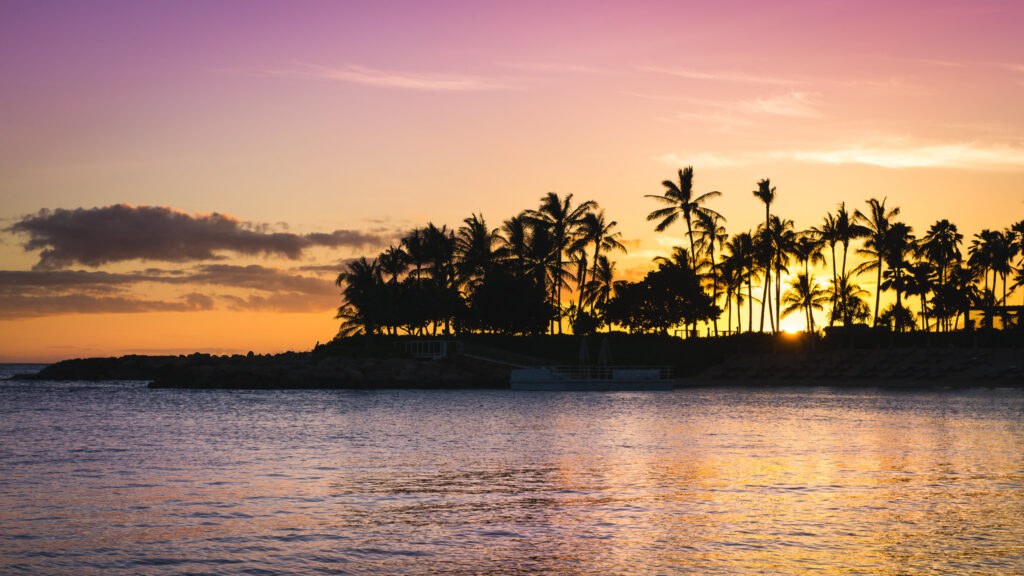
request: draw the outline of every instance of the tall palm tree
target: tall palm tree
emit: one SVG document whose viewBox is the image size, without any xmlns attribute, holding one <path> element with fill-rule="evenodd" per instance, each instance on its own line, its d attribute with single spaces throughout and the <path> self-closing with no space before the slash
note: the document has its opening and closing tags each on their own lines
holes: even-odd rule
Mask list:
<svg viewBox="0 0 1024 576">
<path fill-rule="evenodd" d="M 851 241 L 864 237 L 869 233 L 868 229 L 860 224 L 855 216 L 851 216 L 845 206 L 845 202 L 838 204 L 835 220 L 836 233 L 843 248 L 842 264 L 837 279 L 841 279 L 847 276 L 847 257 Z M 833 285 L 841 287 L 843 283 L 838 283 L 834 282 Z M 841 307 L 846 308 L 843 302 Z"/>
<path fill-rule="evenodd" d="M 752 192 L 755 197 L 764 203 L 765 207 L 765 218 L 764 231 L 770 229 L 770 207 L 774 200 L 776 195 L 776 188 L 771 186 L 770 179 L 766 178 L 761 180 L 757 183 L 758 188 Z M 771 276 L 772 246 L 770 242 L 767 242 L 762 245 L 763 255 L 770 264 L 764 267 L 765 272 L 764 285 L 761 312 L 761 325 L 760 330 L 764 331 L 764 317 L 766 304 L 770 309 L 769 288 L 771 281 Z M 773 324 L 773 332 L 776 331 Z"/>
<path fill-rule="evenodd" d="M 606 305 L 612 294 L 614 287 L 615 265 L 606 256 L 602 255 L 597 258 L 593 270 L 593 278 L 590 282 L 587 292 L 589 299 L 592 312 Z"/>
<path fill-rule="evenodd" d="M 909 295 L 916 295 L 920 297 L 920 301 L 922 325 L 922 331 L 929 331 L 928 316 L 927 295 L 932 292 L 936 284 L 937 273 L 932 263 L 927 260 L 921 260 L 909 266 L 905 280 L 904 291 Z"/>
<path fill-rule="evenodd" d="M 562 333 L 561 291 L 566 282 L 573 275 L 565 269 L 567 264 L 566 255 L 579 233 L 584 215 L 591 210 L 597 208 L 597 203 L 591 200 L 583 202 L 576 206 L 572 206 L 572 194 L 568 194 L 564 199 L 552 191 L 541 198 L 540 207 L 536 210 L 530 210 L 525 213 L 535 228 L 544 228 L 552 243 L 551 258 L 551 268 L 555 273 L 552 283 L 552 296 L 557 309 L 555 324 L 559 333 Z"/>
<path fill-rule="evenodd" d="M 798 310 L 802 310 L 804 314 L 808 333 L 814 333 L 813 310 L 822 310 L 824 304 L 829 300 L 829 291 L 821 287 L 805 273 L 800 273 L 790 284 L 780 303 L 782 307 L 782 316 L 784 317 Z"/>
<path fill-rule="evenodd" d="M 714 212 L 702 205 L 710 199 L 722 195 L 717 191 L 712 191 L 695 197 L 693 190 L 693 167 L 689 166 L 684 169 L 678 171 L 679 180 L 678 184 L 670 180 L 665 180 L 661 183 L 667 189 L 663 195 L 644 195 L 669 206 L 650 212 L 647 217 L 648 221 L 660 220 L 654 231 L 662 232 L 681 217 L 686 222 L 690 246 L 690 268 L 697 269 L 697 263 L 692 223 L 695 214 L 703 212 Z"/>
<path fill-rule="evenodd" d="M 876 299 L 875 303 L 873 325 L 877 325 L 881 290 L 881 278 L 887 233 L 892 219 L 899 214 L 900 209 L 896 207 L 890 210 L 886 210 L 885 204 L 887 197 L 879 201 L 874 198 L 868 200 L 869 212 L 865 214 L 857 210 L 853 218 L 868 230 L 864 248 L 856 252 L 861 255 L 873 259 L 858 267 L 859 272 L 876 271 Z"/>
<path fill-rule="evenodd" d="M 763 333 L 766 309 L 771 327 L 771 331 L 775 333 L 775 317 L 772 307 L 770 288 L 771 284 L 771 270 L 774 264 L 774 248 L 769 227 L 760 224 L 753 237 L 753 245 L 754 261 L 762 279 L 763 286 L 761 304 L 761 311 L 759 331 Z"/>
<path fill-rule="evenodd" d="M 838 229 L 836 217 L 830 213 L 827 213 L 821 226 L 817 228 L 812 228 L 821 242 L 829 246 L 831 255 L 832 273 L 832 284 L 834 288 L 838 286 L 837 279 L 838 276 L 837 271 L 835 247 L 841 240 L 841 236 Z M 834 325 L 830 319 L 830 326 Z"/>
<path fill-rule="evenodd" d="M 901 222 L 891 223 L 885 237 L 885 244 L 883 248 L 883 257 L 888 268 L 884 275 L 886 280 L 880 284 L 879 291 L 891 288 L 896 291 L 896 305 L 894 310 L 903 310 L 902 295 L 904 288 L 904 282 L 909 262 L 906 260 L 916 246 L 915 239 L 911 227 Z M 897 331 L 902 331 L 903 326 L 898 321 L 895 326 Z"/>
<path fill-rule="evenodd" d="M 797 239 L 793 221 L 789 219 L 782 219 L 777 216 L 772 216 L 769 222 L 768 235 L 770 242 L 772 257 L 771 261 L 775 274 L 775 288 L 776 316 L 774 326 L 774 331 L 780 329 L 781 315 L 781 278 L 783 272 L 788 272 L 788 265 L 791 257 L 794 253 Z"/>
<path fill-rule="evenodd" d="M 728 259 L 736 261 L 736 268 L 741 279 L 746 281 L 748 292 L 747 296 L 748 306 L 748 331 L 753 331 L 753 306 L 752 283 L 756 264 L 755 259 L 754 239 L 750 231 L 735 235 L 727 241 L 726 246 L 730 253 Z M 737 302 L 737 316 L 740 312 L 739 302 Z"/>
<path fill-rule="evenodd" d="M 955 224 L 943 219 L 934 223 L 922 238 L 919 244 L 918 255 L 933 265 L 937 273 L 937 281 L 939 291 L 944 286 L 947 276 L 947 272 L 950 267 L 955 266 L 962 260 L 962 254 L 960 249 L 963 239 L 963 235 L 959 233 Z M 946 316 L 939 310 L 936 318 L 943 318 Z M 937 330 L 941 324 L 936 323 Z"/>
<path fill-rule="evenodd" d="M 591 274 L 591 280 L 596 280 L 597 268 L 602 252 L 619 251 L 625 253 L 627 249 L 621 240 L 621 232 L 614 231 L 617 225 L 617 221 L 607 221 L 604 210 L 588 211 L 583 217 L 580 227 L 580 234 L 574 246 L 584 253 L 587 245 L 593 245 L 593 256 L 591 261 L 594 265 Z M 593 301 L 586 292 L 589 285 L 586 279 L 587 271 L 585 265 L 579 275 L 581 308 L 585 300 Z M 595 310 L 591 305 L 591 314 Z"/>
<path fill-rule="evenodd" d="M 719 280 L 719 273 L 715 255 L 715 244 L 721 249 L 727 237 L 726 229 L 720 224 L 726 220 L 719 214 L 708 211 L 704 211 L 696 213 L 696 222 L 698 234 L 698 245 L 701 251 L 705 251 L 710 256 L 712 283 L 712 302 L 717 303 Z M 713 320 L 715 335 L 718 336 L 718 321 L 717 317 Z"/>
</svg>

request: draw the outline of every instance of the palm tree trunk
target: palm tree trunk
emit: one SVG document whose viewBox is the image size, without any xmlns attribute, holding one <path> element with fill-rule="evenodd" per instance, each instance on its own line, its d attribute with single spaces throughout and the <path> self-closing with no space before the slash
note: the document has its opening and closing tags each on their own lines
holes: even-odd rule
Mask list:
<svg viewBox="0 0 1024 576">
<path fill-rule="evenodd" d="M 764 332 L 764 326 L 765 312 L 766 308 L 769 304 L 769 293 L 768 288 L 770 284 L 770 269 L 767 265 L 765 268 L 764 285 L 761 310 L 760 326 L 759 331 Z"/>
<path fill-rule="evenodd" d="M 846 321 L 850 315 L 847 309 L 847 290 L 844 289 L 841 295 L 841 300 L 840 302 L 844 327 L 848 325 Z M 845 273 L 847 260 L 848 242 L 843 242 L 843 257 L 841 271 L 841 275 L 844 279 L 844 284 L 848 284 L 848 280 Z"/>
<path fill-rule="evenodd" d="M 780 265 L 775 270 L 775 325 L 771 327 L 773 332 L 777 332 L 782 329 L 782 269 Z"/>
<path fill-rule="evenodd" d="M 882 259 L 880 256 L 878 262 L 878 267 L 876 285 L 876 301 L 875 305 L 874 314 L 873 327 L 877 327 L 879 304 L 880 304 L 881 282 L 882 263 Z"/>
<path fill-rule="evenodd" d="M 710 247 L 710 253 L 712 266 L 713 288 L 713 304 L 717 304 L 717 284 L 718 280 L 717 273 L 717 267 L 714 255 L 714 236 L 712 236 Z M 715 337 L 718 337 L 718 332 L 717 315 L 713 320 Z M 1005 287 L 1005 279 L 1004 281 L 1004 289 Z"/>
<path fill-rule="evenodd" d="M 747 277 L 748 291 L 748 332 L 752 332 L 753 324 L 752 320 L 753 309 L 752 286 L 752 281 L 753 271 L 751 270 Z"/>
<path fill-rule="evenodd" d="M 836 266 L 835 243 L 830 243 L 831 255 L 831 259 L 833 274 L 833 284 L 834 292 L 833 303 L 838 303 L 838 290 L 839 288 L 837 282 Z M 829 321 L 830 328 L 834 325 L 835 313 L 834 309 L 833 312 L 830 316 Z"/>
</svg>

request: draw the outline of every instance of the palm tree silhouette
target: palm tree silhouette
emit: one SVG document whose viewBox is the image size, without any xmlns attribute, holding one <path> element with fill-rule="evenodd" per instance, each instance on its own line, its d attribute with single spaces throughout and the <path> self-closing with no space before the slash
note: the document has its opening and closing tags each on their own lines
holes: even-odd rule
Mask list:
<svg viewBox="0 0 1024 576">
<path fill-rule="evenodd" d="M 896 291 L 896 303 L 894 311 L 903 310 L 902 299 L 904 284 L 904 279 L 908 265 L 907 258 L 915 248 L 915 240 L 911 227 L 901 222 L 891 224 L 885 236 L 885 244 L 883 248 L 883 257 L 888 268 L 883 275 L 887 279 L 879 285 L 880 291 L 892 288 Z M 901 332 L 903 327 L 902 323 L 896 322 L 896 331 Z"/>
<path fill-rule="evenodd" d="M 776 314 L 773 331 L 780 329 L 781 315 L 781 278 L 783 272 L 788 272 L 787 266 L 791 257 L 794 253 L 797 236 L 794 230 L 794 224 L 792 220 L 788 219 L 783 220 L 777 216 L 771 216 L 767 230 L 767 237 L 771 251 L 771 260 L 775 273 L 775 290 Z"/>
<path fill-rule="evenodd" d="M 554 273 L 552 288 L 554 302 L 558 310 L 555 322 L 558 332 L 562 334 L 561 319 L 561 289 L 572 276 L 565 268 L 566 262 L 564 257 L 578 236 L 584 215 L 591 210 L 597 208 L 596 202 L 589 200 L 581 203 L 574 208 L 571 203 L 573 194 L 568 194 L 563 200 L 553 191 L 542 197 L 539 209 L 525 212 L 535 227 L 545 228 L 552 243 L 551 258 L 551 269 Z"/>
<path fill-rule="evenodd" d="M 464 225 L 458 229 L 455 240 L 455 250 L 457 258 L 457 275 L 461 284 L 471 287 L 481 282 L 496 260 L 494 247 L 498 240 L 498 229 L 490 229 L 482 215 L 473 214 L 463 220 Z"/>
<path fill-rule="evenodd" d="M 960 248 L 964 236 L 958 232 L 956 225 L 944 219 L 938 221 L 931 226 L 919 243 L 918 257 L 922 257 L 933 265 L 938 275 L 938 290 L 941 291 L 946 281 L 948 269 L 952 266 L 956 266 L 962 259 L 962 254 Z M 945 315 L 941 310 L 937 310 L 938 318 L 944 319 Z M 937 322 L 936 326 L 945 325 L 945 319 L 941 324 Z"/>
<path fill-rule="evenodd" d="M 907 270 L 907 276 L 904 280 L 904 291 L 909 295 L 916 295 L 920 297 L 920 301 L 922 325 L 922 331 L 929 331 L 927 300 L 927 295 L 934 289 L 937 273 L 932 263 L 926 260 L 921 260 L 910 265 Z"/>
<path fill-rule="evenodd" d="M 852 281 L 852 273 L 839 276 L 838 281 L 832 288 L 830 299 L 831 310 L 829 314 L 830 323 L 839 320 L 845 326 L 851 326 L 856 320 L 866 320 L 871 314 L 870 307 L 865 299 L 871 294 Z"/>
<path fill-rule="evenodd" d="M 679 184 L 667 179 L 662 182 L 667 191 L 662 195 L 645 195 L 645 197 L 652 198 L 670 206 L 650 212 L 647 217 L 647 221 L 660 220 L 655 229 L 656 232 L 662 232 L 681 217 L 686 222 L 690 246 L 690 267 L 696 271 L 697 266 L 694 237 L 693 239 L 692 221 L 695 214 L 702 212 L 714 212 L 702 205 L 710 199 L 722 195 L 717 190 L 695 197 L 693 191 L 693 167 L 689 166 L 684 169 L 678 171 Z"/>
<path fill-rule="evenodd" d="M 746 282 L 748 292 L 747 296 L 748 306 L 748 331 L 753 331 L 753 302 L 752 283 L 756 265 L 754 239 L 750 231 L 735 235 L 727 241 L 726 247 L 729 251 L 728 259 L 733 262 L 739 279 Z M 739 301 L 737 301 L 737 315 L 739 316 L 741 310 Z"/>
<path fill-rule="evenodd" d="M 621 233 L 613 230 L 619 224 L 615 221 L 609 222 L 606 218 L 604 210 L 586 212 L 583 217 L 580 226 L 580 234 L 574 245 L 574 249 L 584 253 L 587 245 L 594 244 L 592 261 L 594 264 L 590 279 L 595 281 L 597 272 L 597 264 L 602 255 L 602 250 L 607 252 L 614 251 L 627 252 L 626 247 L 621 241 Z M 585 300 L 593 301 L 586 293 L 589 285 L 586 279 L 587 270 L 585 265 L 579 273 L 580 296 L 581 308 Z M 595 310 L 591 304 L 591 314 Z M 586 259 L 581 260 L 586 264 Z"/>
<path fill-rule="evenodd" d="M 837 227 L 836 218 L 830 213 L 826 213 L 824 220 L 821 226 L 816 228 L 812 228 L 821 242 L 826 244 L 830 247 L 832 270 L 832 284 L 834 288 L 838 285 L 837 280 L 838 275 L 835 250 L 836 244 L 840 242 L 841 238 Z M 830 321 L 829 325 L 832 326 L 834 322 Z"/>
<path fill-rule="evenodd" d="M 766 178 L 759 181 L 757 189 L 752 192 L 754 196 L 764 203 L 765 207 L 765 219 L 764 230 L 770 229 L 770 207 L 774 200 L 776 195 L 776 188 L 771 186 L 770 179 Z M 770 309 L 769 288 L 771 281 L 771 264 L 765 267 L 764 289 L 762 301 L 761 322 L 760 330 L 764 331 L 764 316 L 766 303 Z M 770 242 L 763 245 L 763 249 L 768 251 L 765 255 L 770 264 L 773 256 L 771 252 L 773 248 Z M 773 332 L 776 331 L 773 324 Z"/>
<path fill-rule="evenodd" d="M 719 279 L 719 272 L 715 257 L 715 244 L 721 249 L 728 236 L 724 227 L 720 225 L 726 219 L 720 215 L 710 210 L 706 211 L 697 211 L 696 216 L 696 226 L 698 233 L 698 241 L 699 251 L 706 252 L 710 258 L 712 283 L 712 302 L 717 303 Z M 717 316 L 713 321 L 715 335 L 718 336 L 718 321 Z"/>
<path fill-rule="evenodd" d="M 864 247 L 857 251 L 858 254 L 872 259 L 858 267 L 857 273 L 876 271 L 876 296 L 873 325 L 877 325 L 881 290 L 881 279 L 885 250 L 886 238 L 890 225 L 890 220 L 899 214 L 900 209 L 897 207 L 887 211 L 885 207 L 886 197 L 881 201 L 874 198 L 868 200 L 869 211 L 867 215 L 857 210 L 854 215 L 855 221 L 861 223 L 868 232 Z"/>
<path fill-rule="evenodd" d="M 352 325 L 358 325 L 367 334 L 375 334 L 379 325 L 381 285 L 383 284 L 381 269 L 376 259 L 370 260 L 363 257 L 348 263 L 345 270 L 336 277 L 336 285 L 340 287 L 344 285 L 343 294 L 345 301 L 338 310 L 336 318 L 344 320 L 348 325 L 348 331 L 352 332 Z"/>
<path fill-rule="evenodd" d="M 784 317 L 798 310 L 802 310 L 805 314 L 805 319 L 808 333 L 814 333 L 813 310 L 822 310 L 824 304 L 829 300 L 829 291 L 822 288 L 805 273 L 799 273 L 795 279 L 791 280 L 790 285 L 779 304 L 782 308 L 782 316 Z"/>
<path fill-rule="evenodd" d="M 392 275 L 389 281 L 393 284 L 398 283 L 398 277 L 408 269 L 409 263 L 409 255 L 400 247 L 390 246 L 379 255 L 378 260 L 382 273 Z"/>
</svg>

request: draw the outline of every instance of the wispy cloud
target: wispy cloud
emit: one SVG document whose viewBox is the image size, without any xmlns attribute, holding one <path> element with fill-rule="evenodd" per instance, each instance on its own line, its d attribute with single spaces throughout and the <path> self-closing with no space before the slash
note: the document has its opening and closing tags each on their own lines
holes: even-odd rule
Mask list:
<svg viewBox="0 0 1024 576">
<path fill-rule="evenodd" d="M 735 105 L 735 109 L 751 113 L 760 113 L 781 116 L 803 118 L 808 118 L 820 116 L 815 100 L 809 93 L 794 91 L 789 93 L 763 98 L 758 98 L 742 101 Z"/>
<path fill-rule="evenodd" d="M 508 68 L 527 71 L 566 73 L 591 73 L 599 71 L 593 67 L 562 62 L 548 62 L 538 61 L 536 62 L 507 62 L 501 65 Z"/>
<path fill-rule="evenodd" d="M 674 167 L 685 166 L 716 167 L 726 167 L 735 166 L 745 163 L 739 159 L 734 157 L 732 158 L 715 154 L 703 153 L 693 154 L 670 153 L 654 157 L 654 159 L 658 162 Z"/>
<path fill-rule="evenodd" d="M 467 92 L 509 89 L 511 87 L 477 76 L 453 74 L 394 71 L 381 70 L 352 64 L 339 67 L 335 67 L 304 63 L 301 63 L 290 69 L 270 71 L 272 74 L 300 76 L 333 80 L 349 83 L 389 88 L 419 91 L 458 92 Z"/>
<path fill-rule="evenodd" d="M 854 147 L 814 151 L 793 151 L 776 153 L 776 157 L 788 158 L 797 161 L 830 164 L 864 164 L 896 169 L 903 168 L 940 168 L 1024 170 L 1024 149 L 1011 147 L 989 147 L 968 143 L 953 143 L 914 147 Z"/>
<path fill-rule="evenodd" d="M 803 148 L 769 151 L 738 152 L 727 154 L 674 152 L 654 157 L 655 161 L 672 166 L 734 167 L 767 162 L 789 161 L 806 163 L 839 165 L 856 164 L 875 166 L 891 169 L 926 168 L 939 168 L 969 170 L 987 170 L 1024 171 L 1024 147 L 983 145 L 974 143 L 945 143 L 917 146 L 897 144 L 887 145 L 855 145 L 843 147 Z"/>
<path fill-rule="evenodd" d="M 655 66 L 640 66 L 639 70 L 694 80 L 740 83 L 779 85 L 791 85 L 797 83 L 795 80 L 781 77 L 765 76 L 734 71 L 724 72 L 711 72 L 688 69 L 671 69 Z"/>
</svg>

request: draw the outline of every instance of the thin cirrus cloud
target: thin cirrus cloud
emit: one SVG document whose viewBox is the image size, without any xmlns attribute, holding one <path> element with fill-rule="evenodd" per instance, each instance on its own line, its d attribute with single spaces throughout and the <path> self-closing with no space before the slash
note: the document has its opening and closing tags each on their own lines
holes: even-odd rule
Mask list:
<svg viewBox="0 0 1024 576">
<path fill-rule="evenodd" d="M 903 168 L 941 168 L 1014 170 L 1019 171 L 1024 167 L 1024 149 L 1005 147 L 988 147 L 962 143 L 925 146 L 900 148 L 861 147 L 818 151 L 792 151 L 779 154 L 797 161 L 830 164 L 864 164 L 896 169 Z"/>
<path fill-rule="evenodd" d="M 8 294 L 0 294 L 0 319 L 6 320 L 70 314 L 112 314 L 163 312 L 189 312 L 210 310 L 214 308 L 214 297 L 199 293 L 190 293 L 174 300 L 157 300 L 129 295 L 103 295 L 78 292 L 79 293 L 34 295 L 20 293 Z"/>
<path fill-rule="evenodd" d="M 272 74 L 317 78 L 377 87 L 419 91 L 450 92 L 476 92 L 509 89 L 507 85 L 496 83 L 481 77 L 466 75 L 431 73 L 421 73 L 398 71 L 388 71 L 352 64 L 338 67 L 301 63 L 290 69 L 271 71 Z"/>
<path fill-rule="evenodd" d="M 798 82 L 795 80 L 781 77 L 767 76 L 734 71 L 726 72 L 709 72 L 690 69 L 672 69 L 655 66 L 640 66 L 639 70 L 693 80 L 720 82 L 760 84 L 787 86 Z"/>
<path fill-rule="evenodd" d="M 36 269 L 59 269 L 76 263 L 94 267 L 114 262 L 137 260 L 180 262 L 223 259 L 226 252 L 244 255 L 270 255 L 293 259 L 299 259 L 307 249 L 318 246 L 330 248 L 380 246 L 386 241 L 378 234 L 352 230 L 338 230 L 328 233 L 298 234 L 272 231 L 268 225 L 243 221 L 229 215 L 217 213 L 192 215 L 164 206 L 135 206 L 120 204 L 107 207 L 46 210 L 22 218 L 6 229 L 7 232 L 29 236 L 23 246 L 26 251 L 41 250 Z"/>
<path fill-rule="evenodd" d="M 710 167 L 731 167 L 783 160 L 806 163 L 839 165 L 858 164 L 894 169 L 929 168 L 945 168 L 950 169 L 1020 171 L 1024 170 L 1024 149 L 1018 148 L 980 145 L 969 143 L 952 143 L 918 146 L 858 146 L 824 149 L 798 149 L 718 155 L 710 153 L 689 154 L 676 152 L 653 157 L 655 161 L 669 165 L 700 165 Z"/>
<path fill-rule="evenodd" d="M 797 118 L 808 118 L 817 117 L 821 115 L 813 96 L 805 92 L 793 91 L 786 94 L 772 96 L 741 101 L 733 105 L 733 109 L 745 112 Z"/>
</svg>

